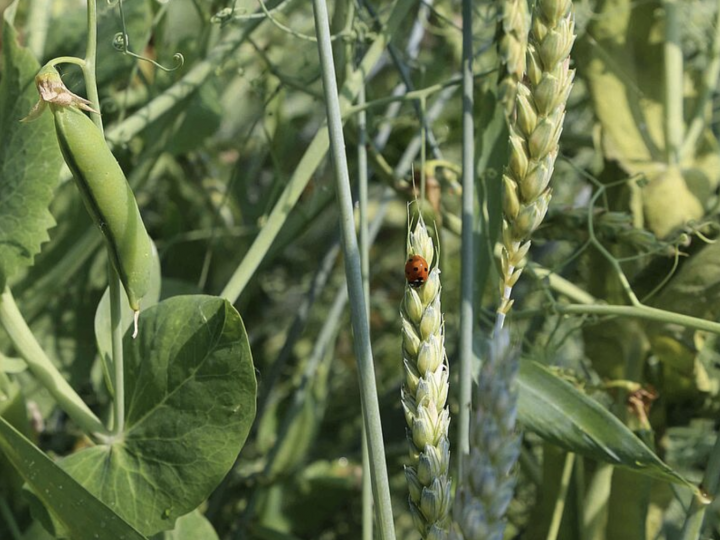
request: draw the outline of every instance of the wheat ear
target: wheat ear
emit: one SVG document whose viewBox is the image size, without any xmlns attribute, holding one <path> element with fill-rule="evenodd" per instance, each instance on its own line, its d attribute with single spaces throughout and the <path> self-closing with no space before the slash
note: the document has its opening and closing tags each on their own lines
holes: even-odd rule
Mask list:
<svg viewBox="0 0 720 540">
<path fill-rule="evenodd" d="M 446 403 L 448 394 L 448 366 L 446 362 L 443 319 L 440 302 L 441 291 L 440 271 L 434 259 L 435 249 L 423 220 L 420 216 L 414 229 L 408 236 L 407 247 L 408 258 L 419 255 L 427 261 L 431 269 L 425 282 L 417 288 L 406 283 L 404 298 L 400 310 L 402 325 L 402 350 L 405 378 L 401 393 L 402 404 L 408 428 L 407 432 L 410 454 L 410 464 L 404 468 L 409 490 L 409 505 L 415 526 L 424 540 L 438 540 L 448 538 L 447 519 L 450 507 L 451 485 L 448 475 L 450 454 L 448 437 L 449 413 Z"/>
<path fill-rule="evenodd" d="M 551 195 L 550 181 L 558 152 L 558 143 L 565 115 L 565 107 L 574 77 L 574 70 L 569 69 L 570 53 L 575 38 L 572 0 L 538 0 L 534 8 L 527 53 L 526 75 L 517 86 L 515 114 L 510 125 L 510 152 L 509 163 L 504 172 L 502 277 L 501 290 L 502 299 L 499 307 L 496 328 L 502 328 L 504 320 L 512 305 L 511 292 L 521 273 L 518 267 L 530 248 L 530 236 L 542 221 L 547 211 Z"/>
<path fill-rule="evenodd" d="M 470 427 L 470 453 L 464 456 L 463 477 L 460 481 L 454 507 L 455 527 L 453 539 L 462 538 L 466 540 L 502 540 L 505 527 L 505 515 L 515 487 L 515 477 L 512 473 L 520 451 L 520 437 L 515 429 L 517 410 L 517 397 L 516 378 L 518 366 L 517 351 L 511 348 L 507 330 L 502 330 L 491 341 L 490 352 L 482 366 L 478 382 L 474 415 Z"/>
<path fill-rule="evenodd" d="M 504 107 L 508 119 L 512 118 L 516 100 L 517 87 L 526 72 L 526 57 L 531 18 L 528 8 L 527 0 L 499 0 L 498 9 L 500 18 L 499 29 L 498 52 L 502 66 L 499 88 L 499 98 Z"/>
</svg>

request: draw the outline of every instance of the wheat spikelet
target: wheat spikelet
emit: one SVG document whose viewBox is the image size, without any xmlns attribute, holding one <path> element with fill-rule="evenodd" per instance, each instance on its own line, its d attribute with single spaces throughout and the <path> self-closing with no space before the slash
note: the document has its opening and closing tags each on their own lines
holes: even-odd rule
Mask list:
<svg viewBox="0 0 720 540">
<path fill-rule="evenodd" d="M 448 475 L 450 454 L 449 450 L 448 429 L 450 418 L 446 404 L 448 392 L 448 368 L 445 355 L 443 319 L 440 302 L 441 285 L 439 268 L 433 262 L 435 249 L 421 216 L 408 237 L 407 248 L 408 258 L 418 255 L 424 258 L 431 267 L 428 277 L 422 285 L 416 287 L 406 284 L 404 297 L 400 311 L 402 322 L 402 349 L 405 379 L 401 392 L 402 403 L 408 428 L 407 433 L 410 452 L 410 463 L 405 469 L 409 490 L 409 505 L 415 526 L 425 540 L 447 539 L 447 518 L 450 507 L 451 484 Z"/>
<path fill-rule="evenodd" d="M 502 279 L 501 288 L 502 299 L 498 311 L 498 327 L 502 327 L 504 318 L 512 306 L 511 291 L 521 272 L 518 266 L 525 256 L 530 246 L 529 237 L 542 221 L 547 211 L 551 196 L 550 181 L 558 151 L 558 143 L 565 115 L 565 107 L 574 77 L 574 70 L 569 69 L 569 56 L 574 40 L 574 19 L 571 0 L 539 0 L 534 8 L 527 54 L 526 75 L 517 87 L 515 115 L 510 126 L 510 158 L 504 174 Z"/>
</svg>

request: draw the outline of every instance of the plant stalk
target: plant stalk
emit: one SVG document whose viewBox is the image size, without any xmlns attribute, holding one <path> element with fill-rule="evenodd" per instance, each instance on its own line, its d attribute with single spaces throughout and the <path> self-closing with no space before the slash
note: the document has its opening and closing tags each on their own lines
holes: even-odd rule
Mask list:
<svg viewBox="0 0 720 540">
<path fill-rule="evenodd" d="M 559 492 L 556 501 L 549 529 L 547 536 L 547 540 L 556 540 L 559 532 L 565 507 L 569 487 L 575 460 L 575 454 L 569 451 L 565 457 Z"/>
<path fill-rule="evenodd" d="M 51 8 L 52 4 L 51 0 L 32 0 L 29 4 L 29 8 L 27 18 L 27 46 L 37 59 L 41 60 L 43 57 L 48 30 L 50 17 L 52 12 Z"/>
<path fill-rule="evenodd" d="M 473 7 L 471 0 L 463 0 L 462 9 L 463 23 L 462 42 L 463 46 L 462 73 L 463 106 L 462 113 L 462 187 L 461 286 L 460 325 L 460 374 L 458 450 L 461 455 L 469 453 L 469 435 L 470 413 L 472 405 L 472 340 L 474 320 L 474 290 L 475 268 L 474 235 L 474 190 L 475 170 L 473 109 L 474 101 L 472 20 Z M 463 459 L 458 461 L 459 472 L 458 477 L 463 478 Z"/>
<path fill-rule="evenodd" d="M 718 489 L 720 482 L 720 436 L 718 436 L 710 457 L 700 488 L 700 492 L 693 495 L 692 501 L 681 533 L 680 540 L 700 540 L 703 522 L 706 511 L 709 505 L 718 493 Z"/>
<path fill-rule="evenodd" d="M 0 515 L 6 524 L 9 530 L 13 540 L 22 540 L 23 536 L 9 506 L 5 496 L 0 496 Z"/>
<path fill-rule="evenodd" d="M 717 10 L 717 17 L 715 23 L 715 32 L 707 66 L 703 73 L 702 84 L 696 104 L 692 120 L 691 120 L 682 145 L 681 155 L 681 159 L 690 158 L 696 149 L 696 145 L 703 131 L 707 127 L 706 115 L 706 107 L 712 95 L 716 88 L 720 74 L 720 0 L 718 0 L 716 8 Z"/>
<path fill-rule="evenodd" d="M 352 325 L 354 336 L 354 346 L 360 378 L 361 398 L 371 464 L 371 474 L 380 539 L 394 540 L 395 536 L 382 430 L 370 339 L 367 308 L 364 293 L 360 256 L 355 230 L 353 208 L 343 132 L 340 102 L 338 97 L 327 7 L 324 0 L 313 0 L 313 8 L 328 119 L 329 140 L 337 189 L 348 292 L 350 300 Z"/>
<path fill-rule="evenodd" d="M 573 314 L 628 317 L 680 325 L 689 328 L 709 332 L 720 335 L 720 323 L 646 306 L 608 305 L 561 305 L 554 305 L 555 311 L 561 314 Z"/>
<path fill-rule="evenodd" d="M 668 165 L 678 166 L 680 162 L 680 152 L 684 136 L 683 99 L 684 95 L 683 90 L 683 57 L 681 45 L 681 35 L 679 5 L 678 0 L 664 0 L 665 18 L 664 62 L 665 102 L 666 156 Z"/>
<path fill-rule="evenodd" d="M 122 295 L 122 287 L 116 270 L 108 260 L 108 274 L 110 294 L 111 328 L 112 358 L 114 368 L 113 391 L 114 389 L 113 410 L 114 415 L 113 434 L 118 435 L 123 434 L 125 419 L 124 374 L 123 337 L 123 330 L 121 309 Z"/>
<path fill-rule="evenodd" d="M 359 201 L 359 233 L 363 288 L 367 311 L 368 327 L 370 312 L 369 273 L 369 241 L 368 218 L 368 175 L 366 114 L 364 110 L 357 117 L 358 139 L 357 145 Z M 363 422 L 362 438 L 362 540 L 373 540 L 373 505 L 372 484 L 370 474 L 370 459 L 367 442 L 367 434 Z M 365 85 L 361 84 L 358 95 L 358 104 L 365 104 Z"/>
</svg>

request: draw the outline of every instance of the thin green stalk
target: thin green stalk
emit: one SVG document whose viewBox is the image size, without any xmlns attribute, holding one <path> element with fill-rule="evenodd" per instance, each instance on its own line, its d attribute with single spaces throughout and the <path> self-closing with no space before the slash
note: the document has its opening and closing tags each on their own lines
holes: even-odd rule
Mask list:
<svg viewBox="0 0 720 540">
<path fill-rule="evenodd" d="M 559 532 L 565 507 L 569 487 L 575 460 L 575 453 L 568 452 L 566 455 L 561 478 L 560 487 L 557 497 L 547 536 L 547 540 L 556 540 Z"/>
<path fill-rule="evenodd" d="M 348 293 L 350 300 L 354 345 L 360 379 L 362 408 L 371 463 L 371 473 L 380 539 L 394 540 L 395 536 L 382 430 L 372 354 L 366 304 L 363 289 L 360 255 L 356 237 L 349 174 L 345 150 L 340 102 L 337 90 L 327 7 L 324 0 L 313 0 L 313 7 L 327 113 L 328 130 L 337 190 Z"/>
<path fill-rule="evenodd" d="M 357 145 L 359 201 L 359 231 L 363 289 L 367 309 L 368 327 L 370 314 L 369 273 L 368 189 L 368 166 L 366 145 L 367 141 L 366 114 L 363 110 L 357 117 L 358 139 Z M 362 437 L 362 540 L 373 540 L 373 508 L 372 485 L 370 475 L 370 458 L 367 443 L 367 434 L 363 423 Z M 360 104 L 365 103 L 365 85 L 361 84 L 357 98 Z"/>
<path fill-rule="evenodd" d="M 99 434 L 104 435 L 108 433 L 106 428 L 80 397 L 56 368 L 37 342 L 32 332 L 21 315 L 10 290 L 7 286 L 0 296 L 0 324 L 4 327 L 14 346 L 20 355 L 27 363 L 29 369 L 37 379 L 53 397 L 61 408 L 88 434 Z"/>
<path fill-rule="evenodd" d="M 463 24 L 463 57 L 461 70 L 463 81 L 462 152 L 462 208 L 461 271 L 460 340 L 459 354 L 460 362 L 460 374 L 458 444 L 458 450 L 462 456 L 469 452 L 469 436 L 470 412 L 472 405 L 472 362 L 473 358 L 472 341 L 474 318 L 474 282 L 475 278 L 474 221 L 475 146 L 473 109 L 474 99 L 472 22 L 473 4 L 472 0 L 463 0 L 462 8 Z M 463 477 L 463 459 L 458 460 L 459 478 Z"/>
<path fill-rule="evenodd" d="M 114 422 L 114 434 L 120 434 L 124 428 L 124 359 L 122 338 L 123 334 L 121 307 L 122 300 L 120 279 L 113 265 L 108 261 L 108 280 L 110 293 L 112 360 L 114 368 L 114 396 L 113 400 Z M 82 68 L 88 97 L 96 111 L 101 111 L 100 106 L 95 67 L 97 60 L 97 0 L 87 0 L 87 29 L 88 33 L 85 59 L 85 63 Z M 101 114 L 91 114 L 91 118 L 100 131 L 104 132 Z"/>
<path fill-rule="evenodd" d="M 91 102 L 94 109 L 101 112 L 95 69 L 97 58 L 97 0 L 88 0 L 87 5 L 87 31 L 88 31 L 84 64 L 82 67 L 86 88 L 88 98 Z M 92 114 L 91 118 L 101 131 L 103 130 L 102 120 L 100 114 Z"/>
<path fill-rule="evenodd" d="M 12 536 L 13 540 L 23 540 L 23 535 L 19 528 L 17 523 L 8 504 L 5 496 L 0 496 L 0 515 L 3 519 L 7 526 Z"/>
<path fill-rule="evenodd" d="M 370 468 L 370 459 L 367 441 L 367 434 L 363 424 L 361 443 L 362 445 L 362 536 L 362 540 L 373 540 L 374 514 L 371 475 L 369 474 Z"/>
<path fill-rule="evenodd" d="M 568 297 L 573 301 L 580 304 L 593 305 L 598 303 L 597 299 L 573 283 L 552 271 L 542 267 L 536 263 L 529 263 L 527 267 L 535 278 L 542 280 L 547 278 L 550 288 L 563 295 Z"/>
<path fill-rule="evenodd" d="M 718 489 L 720 482 L 720 436 L 718 436 L 708 462 L 700 489 L 701 493 L 694 495 L 682 530 L 680 540 L 699 540 L 701 536 L 703 520 L 708 506 L 713 500 L 718 493 Z"/>
<path fill-rule="evenodd" d="M 274 206 L 264 226 L 221 293 L 220 296 L 234 303 L 240 295 L 262 261 L 290 212 L 303 192 L 312 175 L 323 160 L 329 147 L 329 137 L 326 129 L 319 129 L 297 166 L 285 189 Z M 403 21 L 410 8 L 415 4 L 414 0 L 398 0 L 384 29 L 380 30 L 376 39 L 365 54 L 359 67 L 347 79 L 340 94 L 340 111 L 347 111 L 355 98 L 365 75 L 379 59 L 396 30 Z"/>
<path fill-rule="evenodd" d="M 39 61 L 43 57 L 50 19 L 52 11 L 51 8 L 52 4 L 51 0 L 32 0 L 29 4 L 29 8 L 27 18 L 27 46 L 33 54 Z"/>
<path fill-rule="evenodd" d="M 680 325 L 688 328 L 720 334 L 720 323 L 710 321 L 646 306 L 598 305 L 563 305 L 557 304 L 553 308 L 557 313 L 569 315 L 573 314 L 611 316 L 620 316 Z"/>
<path fill-rule="evenodd" d="M 122 296 L 121 284 L 118 275 L 111 262 L 108 260 L 108 274 L 110 293 L 111 327 L 112 359 L 114 370 L 113 388 L 114 392 L 113 403 L 113 434 L 118 435 L 123 434 L 125 419 L 124 376 L 123 339 L 123 329 L 121 308 Z"/>
<path fill-rule="evenodd" d="M 696 104 L 692 120 L 691 120 L 682 145 L 681 155 L 681 159 L 689 158 L 695 150 L 695 147 L 700 136 L 707 125 L 706 116 L 707 118 L 706 108 L 709 101 L 716 88 L 720 74 L 720 0 L 716 4 L 717 16 L 715 23 L 715 32 L 707 66 L 703 73 L 702 84 Z"/>
<path fill-rule="evenodd" d="M 683 55 L 681 45 L 681 35 L 679 5 L 678 0 L 664 0 L 665 20 L 664 61 L 665 105 L 665 123 L 667 164 L 672 165 L 680 165 L 680 151 L 684 136 L 683 99 L 684 99 L 683 86 L 684 77 L 683 70 Z"/>
</svg>

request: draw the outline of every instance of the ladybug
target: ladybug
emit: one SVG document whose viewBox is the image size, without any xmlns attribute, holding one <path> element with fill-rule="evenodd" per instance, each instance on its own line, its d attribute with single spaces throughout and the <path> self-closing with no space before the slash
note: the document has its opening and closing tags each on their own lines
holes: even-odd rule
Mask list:
<svg viewBox="0 0 720 540">
<path fill-rule="evenodd" d="M 409 258 L 405 266 L 405 276 L 410 286 L 414 288 L 417 288 L 423 285 L 427 280 L 429 273 L 429 266 L 426 260 L 422 257 L 418 255 L 415 255 Z"/>
</svg>

